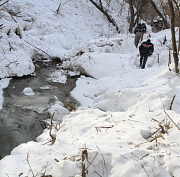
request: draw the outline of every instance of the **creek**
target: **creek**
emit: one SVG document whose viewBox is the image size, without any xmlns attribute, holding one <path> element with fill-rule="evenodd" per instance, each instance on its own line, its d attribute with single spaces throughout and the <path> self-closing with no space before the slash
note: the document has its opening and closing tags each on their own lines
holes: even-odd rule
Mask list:
<svg viewBox="0 0 180 177">
<path fill-rule="evenodd" d="M 37 137 L 41 134 L 46 127 L 44 120 L 51 118 L 48 112 L 48 108 L 54 104 L 57 99 L 65 105 L 69 104 L 74 107 L 80 104 L 76 100 L 71 97 L 70 92 L 74 89 L 76 85 L 76 81 L 78 76 L 68 78 L 65 84 L 51 81 L 53 80 L 48 79 L 51 74 L 57 70 L 56 66 L 59 61 L 58 60 L 43 62 L 45 61 L 36 61 L 35 64 L 38 65 L 38 69 L 36 70 L 34 75 L 29 76 L 17 77 L 12 78 L 7 88 L 3 89 L 4 102 L 3 103 L 3 108 L 0 112 L 0 160 L 7 155 L 17 146 L 22 143 L 25 143 L 29 141 L 35 141 Z M 22 93 L 25 87 L 30 87 L 34 91 L 35 95 L 25 95 Z"/>
</svg>

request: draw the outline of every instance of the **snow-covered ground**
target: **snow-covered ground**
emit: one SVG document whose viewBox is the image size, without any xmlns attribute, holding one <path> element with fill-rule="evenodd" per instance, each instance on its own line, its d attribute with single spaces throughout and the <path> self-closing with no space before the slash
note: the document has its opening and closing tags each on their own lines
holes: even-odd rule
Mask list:
<svg viewBox="0 0 180 177">
<path fill-rule="evenodd" d="M 70 93 L 83 105 L 70 113 L 63 108 L 62 104 L 59 100 L 48 110 L 53 116 L 54 112 L 53 127 L 51 133 L 56 139 L 53 144 L 50 138 L 50 127 L 44 130 L 43 134 L 37 137 L 37 142 L 29 142 L 18 146 L 7 156 L 0 161 L 0 177 L 16 177 L 52 175 L 54 177 L 82 176 L 83 167 L 87 177 L 106 176 L 117 177 L 146 177 L 169 177 L 173 176 L 178 177 L 180 173 L 180 139 L 178 135 L 180 130 L 179 120 L 180 110 L 180 76 L 174 72 L 174 66 L 173 62 L 168 68 L 169 56 L 169 47 L 171 47 L 171 35 L 170 30 L 165 30 L 158 33 L 152 33 L 149 26 L 143 40 L 150 38 L 155 48 L 154 54 L 148 60 L 145 69 L 139 69 L 139 51 L 134 45 L 134 35 L 127 33 L 128 24 L 124 20 L 127 16 L 126 12 L 119 21 L 120 26 L 124 27 L 121 34 L 117 34 L 100 13 L 96 11 L 90 2 L 78 0 L 70 1 L 64 1 L 59 15 L 55 13 L 60 1 L 48 0 L 44 1 L 26 0 L 12 0 L 7 6 L 19 7 L 24 16 L 35 20 L 27 23 L 19 19 L 17 24 L 10 19 L 2 18 L 3 22 L 6 27 L 2 29 L 3 37 L 0 42 L 4 47 L 0 49 L 2 54 L 1 71 L 3 77 L 15 75 L 25 75 L 33 72 L 32 55 L 36 52 L 40 52 L 35 46 L 52 56 L 61 57 L 64 61 L 60 68 L 70 68 L 75 66 L 84 70 L 90 77 L 83 76 L 78 79 L 76 88 Z M 5 34 L 10 27 L 14 28 L 16 24 L 22 29 L 26 28 L 21 39 L 12 32 L 10 37 Z M 0 89 L 7 87 L 9 79 L 0 79 Z M 17 65 L 11 67 L 12 60 L 16 60 Z M 15 50 L 7 50 L 11 44 Z M 166 36 L 166 45 L 162 45 Z M 25 40 L 34 45 L 28 45 Z M 19 74 L 19 65 L 21 70 Z"/>
</svg>

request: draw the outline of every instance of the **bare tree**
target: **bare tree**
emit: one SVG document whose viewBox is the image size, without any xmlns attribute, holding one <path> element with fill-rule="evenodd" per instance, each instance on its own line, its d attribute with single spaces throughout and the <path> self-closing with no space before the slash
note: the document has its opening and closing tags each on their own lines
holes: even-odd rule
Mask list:
<svg viewBox="0 0 180 177">
<path fill-rule="evenodd" d="M 120 29 L 117 24 L 113 18 L 108 12 L 104 6 L 103 8 L 102 1 L 103 0 L 98 0 L 98 2 L 97 4 L 94 0 L 90 0 L 90 1 L 94 6 L 95 4 L 95 7 L 103 13 L 107 18 L 110 23 L 114 25 L 112 26 L 115 26 L 116 30 L 120 33 Z M 110 2 L 109 0 L 108 5 Z"/>
</svg>

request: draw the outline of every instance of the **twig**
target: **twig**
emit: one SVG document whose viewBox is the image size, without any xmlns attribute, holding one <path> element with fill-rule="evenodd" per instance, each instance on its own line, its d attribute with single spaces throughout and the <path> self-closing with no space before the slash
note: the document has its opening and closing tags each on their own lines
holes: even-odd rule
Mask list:
<svg viewBox="0 0 180 177">
<path fill-rule="evenodd" d="M 10 0 L 7 0 L 7 1 L 1 4 L 0 5 L 1 6 L 2 6 L 8 2 Z"/>
<path fill-rule="evenodd" d="M 51 133 L 53 124 L 52 120 L 53 122 L 53 119 L 55 112 L 54 112 L 51 118 L 51 121 L 50 130 L 49 134 L 52 139 L 52 143 L 53 145 L 56 139 L 56 137 L 54 137 Z"/>
<path fill-rule="evenodd" d="M 39 50 L 44 53 L 51 59 L 52 57 L 44 51 L 41 49 L 28 42 L 25 40 L 25 42 Z"/>
<path fill-rule="evenodd" d="M 163 110 L 164 108 L 165 110 L 164 105 L 161 98 L 159 94 L 158 94 L 162 104 L 163 108 Z"/>
<path fill-rule="evenodd" d="M 62 3 L 60 3 L 57 10 L 56 9 L 56 13 L 59 13 L 60 8 L 61 4 Z"/>
<path fill-rule="evenodd" d="M 102 177 L 100 174 L 95 171 L 94 171 L 98 176 Z"/>
<path fill-rule="evenodd" d="M 166 132 L 164 128 L 160 123 L 159 126 L 161 129 L 161 131 L 164 135 Z"/>
<path fill-rule="evenodd" d="M 6 173 L 6 174 L 8 177 L 10 176 Z"/>
<path fill-rule="evenodd" d="M 28 159 L 29 157 L 29 151 L 27 154 L 27 159 L 26 159 L 29 166 L 30 170 L 32 173 L 33 177 L 35 177 L 35 176 L 32 169 Z"/>
<path fill-rule="evenodd" d="M 2 23 L 1 25 L 0 23 L 0 29 L 3 29 L 4 28 Z"/>
<path fill-rule="evenodd" d="M 44 174 L 43 172 L 44 175 L 42 176 L 45 176 L 47 168 L 50 164 L 49 165 L 47 161 L 46 166 L 43 166 L 45 167 L 40 170 L 41 171 L 45 170 Z"/>
<path fill-rule="evenodd" d="M 12 48 L 15 52 L 15 50 L 12 46 L 10 42 L 9 41 L 9 46 L 10 46 L 9 50 L 11 51 Z"/>
<path fill-rule="evenodd" d="M 158 128 L 156 131 L 149 135 L 146 139 L 148 139 L 158 132 L 161 128 Z"/>
<path fill-rule="evenodd" d="M 143 156 L 139 159 L 141 160 L 145 157 L 149 155 L 150 154 L 147 154 Z"/>
<path fill-rule="evenodd" d="M 157 141 L 157 138 L 161 138 L 160 137 L 164 139 L 163 135 L 162 134 L 156 135 L 155 136 L 155 137 L 148 141 L 151 142 L 155 140 Z"/>
<path fill-rule="evenodd" d="M 57 10 L 56 9 L 56 13 L 59 13 L 59 10 L 66 4 L 70 1 L 72 0 L 68 0 L 63 4 L 60 3 Z"/>
<path fill-rule="evenodd" d="M 106 166 L 105 159 L 102 153 L 101 154 L 101 155 L 103 159 L 104 163 L 103 163 L 105 170 L 106 168 Z M 101 152 L 98 146 L 96 146 L 100 152 Z"/>
<path fill-rule="evenodd" d="M 105 127 L 107 126 L 95 127 L 95 128 L 98 134 L 99 130 L 101 132 L 100 128 L 101 129 L 102 128 L 106 128 L 106 130 L 109 128 L 113 128 L 115 126 L 113 125 L 111 126 L 109 126 Z"/>
<path fill-rule="evenodd" d="M 113 128 L 115 126 L 113 125 L 111 126 L 106 126 L 108 127 L 104 126 L 96 127 L 94 128 Z"/>
<path fill-rule="evenodd" d="M 91 164 L 92 164 L 96 157 L 98 153 L 99 152 L 97 152 L 90 164 L 87 166 L 85 170 L 87 170 Z"/>
<path fill-rule="evenodd" d="M 95 159 L 98 153 L 99 152 L 97 152 L 90 164 L 84 169 L 82 171 L 86 171 L 93 162 Z M 82 174 L 82 172 L 80 172 L 78 175 Z M 84 158 L 83 155 L 82 157 Z M 82 158 L 82 160 L 83 160 L 83 159 Z"/>
<path fill-rule="evenodd" d="M 149 177 L 149 176 L 145 168 L 144 169 L 144 165 L 141 164 L 141 165 L 148 177 Z"/>
<path fill-rule="evenodd" d="M 180 129 L 177 125 L 167 113 L 164 109 L 165 114 L 168 116 L 168 117 L 174 124 L 179 130 L 180 130 Z"/>
<path fill-rule="evenodd" d="M 175 95 L 174 95 L 170 105 L 170 110 L 172 110 L 172 106 L 175 98 L 177 96 Z"/>
</svg>

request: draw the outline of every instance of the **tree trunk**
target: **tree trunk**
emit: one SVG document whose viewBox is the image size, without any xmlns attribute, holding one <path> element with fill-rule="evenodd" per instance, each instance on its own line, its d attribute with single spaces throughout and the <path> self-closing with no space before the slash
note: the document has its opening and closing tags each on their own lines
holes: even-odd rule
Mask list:
<svg viewBox="0 0 180 177">
<path fill-rule="evenodd" d="M 180 48 L 180 26 L 179 28 L 179 43 L 178 52 L 179 54 Z"/>
<path fill-rule="evenodd" d="M 173 2 L 176 6 L 178 12 L 178 16 L 176 21 L 178 22 L 179 32 L 179 36 L 178 49 L 178 53 L 179 55 L 180 47 L 180 5 L 178 1 L 174 0 L 173 1 Z"/>
<path fill-rule="evenodd" d="M 134 26 L 134 17 L 135 17 L 133 5 L 133 0 L 129 0 L 130 12 L 130 21 L 129 32 L 132 33 L 132 30 Z"/>
<path fill-rule="evenodd" d="M 168 0 L 169 8 L 170 6 L 171 18 L 171 32 L 172 40 L 173 54 L 175 66 L 175 72 L 177 73 L 179 72 L 178 65 L 179 60 L 178 56 L 176 43 L 175 30 L 175 13 L 173 5 L 172 0 Z"/>
</svg>

